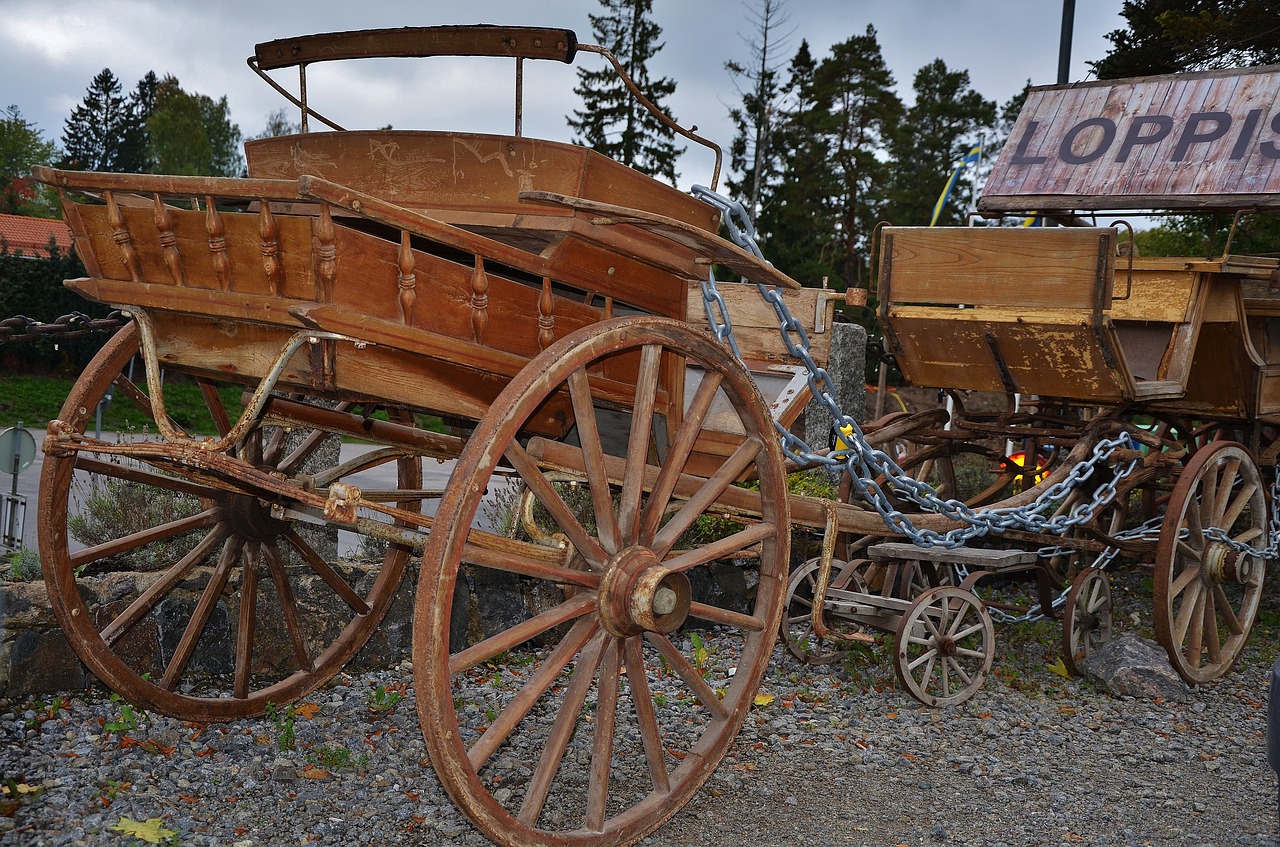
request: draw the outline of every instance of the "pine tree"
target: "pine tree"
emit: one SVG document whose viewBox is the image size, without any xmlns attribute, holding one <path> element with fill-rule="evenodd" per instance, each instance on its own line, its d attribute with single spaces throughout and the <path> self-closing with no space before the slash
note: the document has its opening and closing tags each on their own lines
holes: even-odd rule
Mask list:
<svg viewBox="0 0 1280 847">
<path fill-rule="evenodd" d="M 61 165 L 69 169 L 120 172 L 139 170 L 139 162 L 131 161 L 129 147 L 132 130 L 132 117 L 118 80 L 107 67 L 95 76 L 83 100 L 73 111 L 65 123 L 62 143 L 64 155 Z"/>
<path fill-rule="evenodd" d="M 753 216 L 758 216 L 764 187 L 778 176 L 779 160 L 775 135 L 781 118 L 782 86 L 779 76 L 780 63 L 776 57 L 786 49 L 786 34 L 777 32 L 788 24 L 781 0 L 757 0 L 759 6 L 749 11 L 755 24 L 754 39 L 746 41 L 750 57 L 748 64 L 730 61 L 724 65 L 738 85 L 738 79 L 747 82 L 746 90 L 739 86 L 742 105 L 729 110 L 736 132 L 729 151 L 731 175 L 726 181 L 731 195 L 745 204 Z"/>
<path fill-rule="evenodd" d="M 578 83 L 574 90 L 584 103 L 567 122 L 576 134 L 575 140 L 651 176 L 663 178 L 674 185 L 676 178 L 675 161 L 684 148 L 675 146 L 675 131 L 654 118 L 631 94 L 611 67 L 595 70 L 578 67 Z M 594 37 L 599 45 L 610 51 L 649 100 L 670 118 L 662 102 L 674 93 L 677 84 L 670 78 L 651 79 L 647 64 L 662 48 L 660 27 L 651 20 L 652 0 L 600 0 L 604 14 L 589 15 Z"/>
<path fill-rule="evenodd" d="M 1125 0 L 1122 10 L 1129 28 L 1112 31 L 1106 37 L 1114 46 L 1106 57 L 1090 64 L 1100 79 L 1108 79 L 1280 62 L 1280 36 L 1274 0 Z"/>
<path fill-rule="evenodd" d="M 839 277 L 845 287 L 862 287 L 870 250 L 870 238 L 876 223 L 883 218 L 891 169 L 887 155 L 891 134 L 904 113 L 902 102 L 893 91 L 894 79 L 884 60 L 875 29 L 869 25 L 864 33 L 834 46 L 831 55 L 818 66 L 814 82 L 815 107 L 827 114 L 825 129 L 838 192 L 835 201 L 840 215 L 837 233 Z"/>
<path fill-rule="evenodd" d="M 930 223 L 933 209 L 957 162 L 961 161 L 982 136 L 995 134 L 996 104 L 983 98 L 971 88 L 968 71 L 951 71 L 940 58 L 918 70 L 914 80 L 915 102 L 893 135 L 891 149 L 894 166 L 889 218 L 900 225 L 926 225 Z M 938 220 L 937 225 L 954 225 L 963 223 L 969 201 L 960 199 L 971 193 L 975 175 L 974 166 L 968 166 L 961 172 L 961 178 Z"/>
<path fill-rule="evenodd" d="M 149 71 L 138 83 L 128 99 L 127 109 L 129 114 L 121 144 L 122 154 L 122 162 L 128 164 L 130 170 L 141 172 L 156 172 L 155 163 L 150 155 L 147 122 L 155 107 L 156 98 L 160 83 L 155 71 Z"/>
<path fill-rule="evenodd" d="M 831 167 L 826 126 L 829 121 L 827 111 L 813 98 L 817 65 L 806 40 L 802 41 L 788 68 L 788 81 L 783 88 L 789 106 L 780 117 L 775 145 L 782 168 L 777 183 L 764 186 L 757 226 L 765 255 L 772 263 L 804 285 L 818 287 L 824 278 L 838 276 L 837 254 L 839 222 L 837 208 L 838 187 Z"/>
</svg>

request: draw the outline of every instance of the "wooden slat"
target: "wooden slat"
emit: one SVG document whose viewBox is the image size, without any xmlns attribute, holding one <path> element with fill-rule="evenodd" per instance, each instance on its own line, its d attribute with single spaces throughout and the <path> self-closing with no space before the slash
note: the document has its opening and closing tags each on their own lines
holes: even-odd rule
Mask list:
<svg viewBox="0 0 1280 847">
<path fill-rule="evenodd" d="M 931 304 L 1004 306 L 1032 310 L 1043 307 L 1094 310 L 1106 305 L 1114 262 L 1114 230 L 1102 228 L 957 228 L 889 227 L 882 230 L 883 257 L 880 286 L 882 302 Z"/>
<path fill-rule="evenodd" d="M 800 364 L 788 354 L 779 330 L 780 322 L 771 304 L 766 302 L 755 285 L 738 283 L 717 282 L 717 289 L 724 298 L 733 326 L 734 336 L 745 359 L 788 364 Z M 810 342 L 810 351 L 818 365 L 825 366 L 830 357 L 831 331 L 835 300 L 844 296 L 831 290 L 802 288 L 783 290 L 783 299 L 792 315 L 804 326 Z M 709 332 L 710 328 L 707 318 L 701 285 L 692 283 L 688 287 L 688 323 Z"/>
</svg>

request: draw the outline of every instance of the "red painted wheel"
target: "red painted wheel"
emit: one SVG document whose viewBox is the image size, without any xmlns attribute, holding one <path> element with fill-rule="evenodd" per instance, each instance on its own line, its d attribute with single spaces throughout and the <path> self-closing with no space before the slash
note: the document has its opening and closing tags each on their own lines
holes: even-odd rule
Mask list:
<svg viewBox="0 0 1280 847">
<path fill-rule="evenodd" d="M 629 844 L 649 833 L 683 806 L 712 772 L 743 724 L 770 656 L 781 616 L 789 542 L 785 479 L 771 419 L 749 376 L 723 346 L 681 323 L 657 318 L 625 318 L 597 324 L 563 338 L 530 362 L 498 398 L 466 444 L 440 506 L 425 553 L 415 615 L 414 668 L 419 716 L 433 763 L 456 804 L 493 840 L 509 847 Z M 539 522 L 546 538 L 563 538 L 563 547 L 512 544 L 502 555 L 490 554 L 471 529 L 492 476 L 501 463 L 512 469 L 545 511 Z M 546 608 L 503 625 L 478 642 L 449 654 L 451 624 L 466 607 L 469 585 L 483 584 L 493 572 L 522 574 L 521 595 L 546 599 Z M 691 578 L 723 558 L 750 546 L 759 550 L 758 580 L 750 607 L 740 610 L 713 596 L 699 602 L 690 595 Z M 539 447 L 524 436 L 553 408 L 571 408 L 575 425 L 567 440 L 580 462 L 579 506 L 556 482 L 564 468 L 543 471 L 534 457 Z M 761 511 L 726 538 L 685 543 L 700 517 L 721 515 L 717 501 L 742 478 L 752 479 Z M 709 475 L 691 469 L 690 451 L 712 413 L 734 418 L 741 445 Z M 619 452 L 611 456 L 606 421 L 617 410 L 631 410 Z M 680 398 L 671 380 L 697 374 L 702 378 Z M 671 420 L 672 397 L 684 420 Z M 660 439 L 656 417 L 670 425 Z M 486 665 L 502 655 L 502 669 Z"/>
</svg>

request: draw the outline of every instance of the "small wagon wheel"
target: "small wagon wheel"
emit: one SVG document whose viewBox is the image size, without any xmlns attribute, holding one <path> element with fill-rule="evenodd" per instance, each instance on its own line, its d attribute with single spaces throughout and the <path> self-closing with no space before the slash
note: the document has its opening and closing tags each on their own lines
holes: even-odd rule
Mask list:
<svg viewBox="0 0 1280 847">
<path fill-rule="evenodd" d="M 980 599 L 970 592 L 960 588 L 945 586 L 924 591 L 910 606 L 899 621 L 895 639 L 894 668 L 899 679 L 914 698 L 929 706 L 947 706 L 965 701 L 981 687 L 994 658 L 994 629 L 991 617 Z"/>
<path fill-rule="evenodd" d="M 800 661 L 814 665 L 828 664 L 844 657 L 849 651 L 838 649 L 835 641 L 815 636 L 812 625 L 813 598 L 817 590 L 820 561 L 815 558 L 805 562 L 792 571 L 788 584 L 781 631 L 784 643 L 791 654 Z M 853 561 L 834 568 L 830 587 L 864 593 L 868 590 L 859 573 L 862 562 Z"/>
<path fill-rule="evenodd" d="M 1109 580 L 1105 571 L 1097 568 L 1085 568 L 1077 575 L 1067 595 L 1062 623 L 1063 627 L 1063 657 L 1066 668 L 1074 675 L 1080 676 L 1083 661 L 1094 651 L 1112 639 L 1113 627 L 1113 608 Z"/>
<path fill-rule="evenodd" d="M 1264 487 L 1254 459 L 1241 444 L 1230 442 L 1214 442 L 1199 450 L 1184 469 L 1170 498 L 1157 547 L 1154 580 L 1156 639 L 1164 646 L 1176 671 L 1191 685 L 1212 681 L 1228 671 L 1242 650 L 1258 610 L 1265 571 L 1264 562 L 1221 541 L 1219 532 L 1234 541 L 1255 547 L 1266 545 L 1268 523 Z"/>
<path fill-rule="evenodd" d="M 749 376 L 724 347 L 682 323 L 656 318 L 622 318 L 590 326 L 561 339 L 532 360 L 493 403 L 459 457 L 425 551 L 414 620 L 414 670 L 419 716 L 432 760 L 453 801 L 494 841 L 509 846 L 626 844 L 648 834 L 682 807 L 718 764 L 744 721 L 770 656 L 781 618 L 789 545 L 785 478 L 770 416 Z M 537 559 L 527 550 L 494 557 L 467 541 L 483 492 L 498 463 L 509 463 L 554 519 L 568 543 L 555 560 Z M 529 593 L 548 596 L 568 585 L 562 599 L 450 655 L 451 618 L 466 607 L 459 597 L 488 570 L 519 574 Z M 581 472 L 591 500 L 583 516 L 568 508 L 534 458 L 544 446 L 521 435 L 536 415 L 558 402 L 573 409 Z M 719 599 L 691 600 L 690 573 L 749 546 L 759 552 L 759 572 L 753 600 L 743 610 Z M 741 445 L 709 477 L 692 471 L 688 460 L 714 399 L 720 412 L 731 409 L 742 430 Z M 700 515 L 721 513 L 717 501 L 726 496 L 755 498 L 759 512 L 726 538 L 682 549 L 677 542 Z M 668 412 L 664 375 L 683 374 L 689 367 L 702 373 L 664 451 L 656 451 L 654 415 Z M 633 407 L 625 457 L 606 456 L 595 409 Z M 486 664 L 501 655 L 524 655 L 530 663 L 498 682 Z M 711 628 L 684 634 L 675 632 L 686 619 Z M 750 477 L 758 493 L 731 484 Z M 622 374 L 610 389 L 602 376 Z M 716 665 L 718 655 L 735 667 Z"/>
<path fill-rule="evenodd" d="M 108 685 L 135 704 L 186 720 L 225 721 L 262 713 L 269 703 L 284 704 L 324 684 L 366 642 L 392 601 L 411 552 L 391 544 L 376 572 L 359 578 L 338 565 L 330 545 L 271 508 L 286 504 L 219 489 L 215 480 L 170 464 L 164 469 L 87 449 L 69 454 L 46 456 L 42 472 L 39 515 L 41 552 L 51 604 L 71 644 L 83 662 Z M 138 346 L 136 327 L 129 326 L 108 342 L 74 385 L 59 417 L 82 433 L 99 401 L 114 384 L 115 403 L 133 403 L 149 414 L 152 406 L 144 383 L 133 383 L 125 371 Z M 232 454 L 281 478 L 327 485 L 316 459 L 327 434 L 317 430 L 256 426 Z M 204 401 L 221 432 L 237 417 L 215 381 L 200 380 Z M 421 488 L 421 461 L 393 451 L 400 490 Z M 117 513 L 98 519 L 94 510 L 113 500 Z M 418 504 L 392 494 L 386 498 L 408 509 Z M 226 396 L 240 397 L 244 389 L 236 385 Z"/>
</svg>

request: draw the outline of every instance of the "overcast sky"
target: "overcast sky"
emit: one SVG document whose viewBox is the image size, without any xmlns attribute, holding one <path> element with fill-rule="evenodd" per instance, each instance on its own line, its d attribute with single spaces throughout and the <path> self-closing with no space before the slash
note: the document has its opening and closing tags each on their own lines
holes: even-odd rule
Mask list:
<svg viewBox="0 0 1280 847">
<path fill-rule="evenodd" d="M 13 104 L 51 140 L 61 144 L 63 124 L 98 71 L 109 66 L 128 92 L 147 71 L 176 75 L 185 90 L 229 99 L 232 117 L 247 137 L 261 132 L 271 111 L 287 104 L 244 64 L 257 42 L 319 32 L 372 28 L 480 23 L 561 27 L 575 30 L 580 41 L 593 42 L 588 14 L 600 10 L 596 0 L 364 0 L 218 0 L 57 0 L 0 0 L 0 108 Z M 968 69 L 974 89 L 1003 105 L 1028 80 L 1037 85 L 1056 82 L 1062 0 L 785 0 L 788 59 L 805 39 L 819 60 L 836 44 L 874 25 L 901 96 L 909 100 L 914 72 L 939 57 L 952 69 Z M 510 133 L 512 122 L 512 63 L 507 60 L 400 60 L 318 64 L 307 71 L 311 105 L 350 129 L 383 126 Z M 662 29 L 666 47 L 650 62 L 650 74 L 675 78 L 678 88 L 668 104 L 682 124 L 694 123 L 725 148 L 733 136 L 725 112 L 741 99 L 723 65 L 730 60 L 746 61 L 753 25 L 747 13 L 759 0 L 653 0 L 653 17 Z M 526 63 L 525 134 L 566 141 L 571 137 L 564 117 L 580 104 L 573 92 L 574 70 L 555 62 Z M 1122 27 L 1121 0 L 1077 0 L 1070 80 L 1086 79 L 1088 65 L 1107 53 L 1106 33 Z M 711 157 L 688 153 L 680 165 L 682 187 L 709 179 Z M 296 88 L 296 71 L 276 73 L 281 82 Z M 601 62 L 599 57 L 585 53 L 577 64 Z"/>
</svg>

